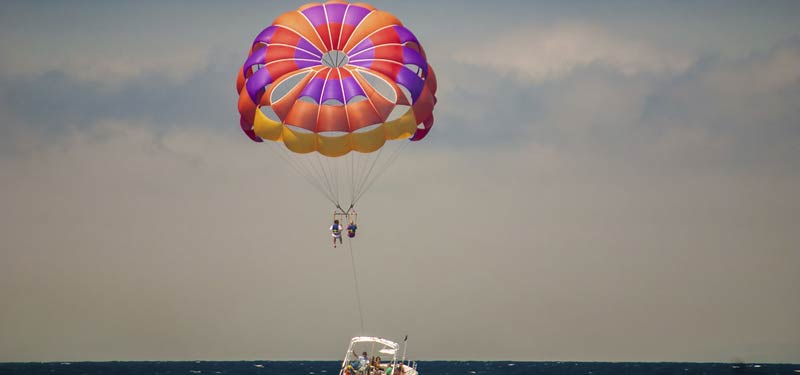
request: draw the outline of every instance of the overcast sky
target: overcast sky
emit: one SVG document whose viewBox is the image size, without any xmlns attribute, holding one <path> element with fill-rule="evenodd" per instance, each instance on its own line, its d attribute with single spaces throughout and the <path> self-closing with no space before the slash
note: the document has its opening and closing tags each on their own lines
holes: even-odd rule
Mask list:
<svg viewBox="0 0 800 375">
<path fill-rule="evenodd" d="M 426 140 L 409 146 L 360 203 L 360 233 L 354 245 L 366 330 L 361 333 L 348 249 L 329 247 L 330 203 L 265 147 L 252 142 L 239 130 L 234 79 L 254 36 L 281 14 L 303 4 L 297 1 L 210 2 L 2 1 L 0 11 L 0 361 L 252 359 L 339 359 L 352 335 L 367 334 L 397 339 L 409 333 L 409 355 L 419 359 L 477 359 L 613 361 L 759 361 L 800 363 L 800 5 L 797 1 L 577 1 L 573 2 L 381 1 L 373 4 L 398 16 L 420 39 L 439 78 L 436 124 Z"/>
</svg>

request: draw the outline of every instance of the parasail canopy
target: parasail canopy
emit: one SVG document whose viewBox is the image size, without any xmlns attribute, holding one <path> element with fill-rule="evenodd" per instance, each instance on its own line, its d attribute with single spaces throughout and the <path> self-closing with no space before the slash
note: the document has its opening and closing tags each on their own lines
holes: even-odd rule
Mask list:
<svg viewBox="0 0 800 375">
<path fill-rule="evenodd" d="M 407 138 L 418 140 L 424 138 L 432 125 L 436 86 L 435 77 L 419 41 L 395 16 L 363 3 L 350 4 L 342 1 L 334 0 L 324 4 L 312 3 L 281 15 L 255 38 L 237 79 L 242 130 L 254 141 L 269 140 L 283 142 L 290 151 L 299 153 L 316 152 L 333 157 L 344 155 L 353 150 L 365 153 L 376 151 L 388 140 Z M 394 119 L 389 116 L 397 106 L 406 107 L 405 111 Z"/>
<path fill-rule="evenodd" d="M 385 145 L 395 140 L 418 141 L 426 137 L 432 126 L 436 87 L 435 74 L 418 39 L 393 15 L 367 4 L 332 0 L 325 3 L 312 3 L 283 14 L 257 35 L 250 46 L 247 58 L 238 73 L 236 87 L 239 94 L 238 108 L 241 128 L 253 141 L 280 144 L 289 155 L 289 163 L 320 189 L 338 206 L 341 190 L 350 191 L 351 207 L 370 184 L 382 169 L 375 167 Z M 317 160 L 307 160 L 292 154 L 313 154 Z M 340 159 L 349 154 L 349 161 L 333 161 L 328 159 Z M 390 165 L 395 156 L 386 159 Z"/>
</svg>

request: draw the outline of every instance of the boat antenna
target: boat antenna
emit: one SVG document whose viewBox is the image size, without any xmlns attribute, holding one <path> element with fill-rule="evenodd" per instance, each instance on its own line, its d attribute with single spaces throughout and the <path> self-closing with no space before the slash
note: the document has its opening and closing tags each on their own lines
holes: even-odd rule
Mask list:
<svg viewBox="0 0 800 375">
<path fill-rule="evenodd" d="M 407 345 L 408 336 L 406 333 L 404 340 L 403 339 L 404 343 L 403 354 L 401 361 L 401 365 L 404 361 L 405 363 Z"/>
</svg>

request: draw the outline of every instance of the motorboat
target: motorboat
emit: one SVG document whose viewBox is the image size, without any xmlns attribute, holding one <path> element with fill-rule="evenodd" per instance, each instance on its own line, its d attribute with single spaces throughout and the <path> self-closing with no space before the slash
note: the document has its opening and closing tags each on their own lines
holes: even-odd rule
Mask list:
<svg viewBox="0 0 800 375">
<path fill-rule="evenodd" d="M 407 341 L 407 337 L 403 340 L 404 344 L 402 356 L 398 361 L 399 344 L 385 338 L 364 336 L 358 336 L 351 339 L 340 370 L 339 375 L 418 375 L 416 362 L 406 361 L 405 352 Z"/>
</svg>

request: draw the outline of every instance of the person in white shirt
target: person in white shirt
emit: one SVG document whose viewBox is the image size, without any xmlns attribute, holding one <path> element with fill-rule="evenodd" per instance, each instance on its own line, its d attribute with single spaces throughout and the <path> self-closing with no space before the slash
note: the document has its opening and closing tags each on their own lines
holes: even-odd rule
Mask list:
<svg viewBox="0 0 800 375">
<path fill-rule="evenodd" d="M 333 238 L 333 243 L 335 249 L 336 247 L 336 242 L 337 238 L 339 240 L 339 244 L 342 244 L 342 227 L 339 223 L 339 219 L 335 220 L 333 224 L 330 228 Z"/>
</svg>

